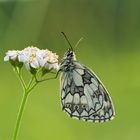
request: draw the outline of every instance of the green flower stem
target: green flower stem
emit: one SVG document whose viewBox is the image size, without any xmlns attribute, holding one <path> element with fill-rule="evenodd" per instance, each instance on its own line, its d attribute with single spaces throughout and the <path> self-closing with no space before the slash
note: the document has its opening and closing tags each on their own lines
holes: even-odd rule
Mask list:
<svg viewBox="0 0 140 140">
<path fill-rule="evenodd" d="M 33 77 L 35 76 L 32 76 L 30 81 L 28 85 L 28 89 L 29 89 L 33 82 L 35 78 Z"/>
<path fill-rule="evenodd" d="M 25 105 L 27 101 L 28 93 L 24 93 L 23 97 L 19 111 L 16 123 L 16 126 L 14 132 L 13 139 L 11 140 L 16 140 L 18 133 L 19 128 L 20 126 L 21 120 L 25 106 Z"/>
<path fill-rule="evenodd" d="M 37 81 L 27 92 L 27 94 L 31 92 L 35 87 L 38 83 Z"/>
<path fill-rule="evenodd" d="M 34 80 L 34 78 L 32 77 L 27 87 L 26 86 L 21 74 L 18 70 L 19 69 L 15 69 L 17 73 L 20 80 L 22 87 L 23 85 L 24 93 L 23 98 L 21 103 L 17 118 L 14 132 L 12 140 L 16 140 L 18 135 L 18 132 L 20 127 L 21 121 L 23 114 L 24 110 L 27 100 L 29 94 L 35 87 L 38 83 L 35 81 Z M 33 82 L 35 82 L 34 85 L 33 83 Z M 33 84 L 33 86 L 31 86 L 32 84 Z"/>
<path fill-rule="evenodd" d="M 21 71 L 22 70 L 17 67 L 15 67 L 15 70 L 18 76 L 24 90 L 26 89 L 26 85 L 22 77 Z"/>
<path fill-rule="evenodd" d="M 16 140 L 18 135 L 18 133 L 20 126 L 24 110 L 27 100 L 29 93 L 35 88 L 38 83 L 48 80 L 57 78 L 58 73 L 55 77 L 46 79 L 40 80 L 37 79 L 36 75 L 32 75 L 31 79 L 27 86 L 26 85 L 22 77 L 21 69 L 20 69 L 17 67 L 15 67 L 15 70 L 18 76 L 24 91 L 23 99 L 22 100 L 18 114 L 17 118 L 14 132 L 12 140 Z"/>
</svg>

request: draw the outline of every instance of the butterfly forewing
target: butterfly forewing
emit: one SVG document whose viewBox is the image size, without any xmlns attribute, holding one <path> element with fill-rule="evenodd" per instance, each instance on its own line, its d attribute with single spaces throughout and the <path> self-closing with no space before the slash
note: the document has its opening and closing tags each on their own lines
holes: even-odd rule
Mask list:
<svg viewBox="0 0 140 140">
<path fill-rule="evenodd" d="M 115 115 L 114 110 L 111 99 L 107 91 L 103 85 L 94 73 L 86 67 L 80 64 L 80 63 L 76 61 L 74 62 L 75 68 L 71 71 L 65 72 L 62 74 L 61 81 L 61 97 L 62 109 L 68 114 L 72 117 L 75 118 L 88 121 L 101 122 L 109 121 L 109 120 L 113 119 L 114 113 Z"/>
</svg>

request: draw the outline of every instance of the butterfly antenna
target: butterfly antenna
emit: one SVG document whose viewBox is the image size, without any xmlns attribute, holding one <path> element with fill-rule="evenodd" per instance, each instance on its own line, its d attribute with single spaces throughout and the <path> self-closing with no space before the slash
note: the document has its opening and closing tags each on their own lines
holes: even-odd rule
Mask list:
<svg viewBox="0 0 140 140">
<path fill-rule="evenodd" d="M 76 44 L 75 47 L 76 48 L 84 38 L 82 36 Z"/>
<path fill-rule="evenodd" d="M 73 52 L 73 48 L 69 40 L 64 32 L 61 32 L 64 37 L 70 46 L 70 47 Z"/>
</svg>

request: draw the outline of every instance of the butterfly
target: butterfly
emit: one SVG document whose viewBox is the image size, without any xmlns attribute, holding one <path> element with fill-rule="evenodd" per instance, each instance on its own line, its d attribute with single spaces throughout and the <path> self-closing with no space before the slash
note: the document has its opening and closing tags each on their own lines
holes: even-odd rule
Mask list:
<svg viewBox="0 0 140 140">
<path fill-rule="evenodd" d="M 68 39 L 64 33 L 63 31 L 62 33 L 68 42 L 70 46 L 70 47 L 66 53 L 65 53 L 63 58 L 60 64 L 60 67 L 59 72 L 61 72 L 61 80 L 60 78 L 61 84 L 61 98 L 62 110 L 67 113 L 70 117 L 75 118 L 81 120 L 95 122 L 106 122 L 112 120 L 114 117 L 115 113 L 112 101 L 110 96 L 108 92 L 105 87 L 93 71 L 88 68 L 84 65 L 80 63 L 76 60 L 76 57 L 72 47 Z"/>
</svg>

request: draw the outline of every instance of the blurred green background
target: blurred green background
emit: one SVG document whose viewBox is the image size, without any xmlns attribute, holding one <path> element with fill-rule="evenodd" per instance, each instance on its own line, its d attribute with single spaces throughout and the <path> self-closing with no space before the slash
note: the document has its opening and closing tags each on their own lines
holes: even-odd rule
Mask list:
<svg viewBox="0 0 140 140">
<path fill-rule="evenodd" d="M 22 90 L 18 79 L 12 69 L 11 65 L 3 62 L 3 58 L 7 50 L 14 49 L 23 49 L 24 47 L 32 45 L 41 48 L 47 48 L 60 55 L 60 60 L 68 47 L 68 46 L 64 39 L 60 33 L 62 30 L 66 33 L 73 45 L 82 37 L 84 37 L 84 39 L 76 49 L 77 58 L 82 63 L 94 70 L 106 86 L 112 97 L 116 111 L 116 116 L 113 121 L 106 123 L 100 123 L 98 124 L 80 121 L 69 118 L 66 114 L 61 111 L 60 100 L 59 79 L 45 82 L 39 85 L 28 98 L 28 102 L 24 113 L 19 133 L 18 140 L 119 140 L 140 140 L 140 56 L 140 0 L 54 0 L 0 0 L 0 140 L 11 140 L 12 135 L 17 115 L 22 96 Z M 25 71 L 27 79 L 30 75 Z"/>
</svg>

